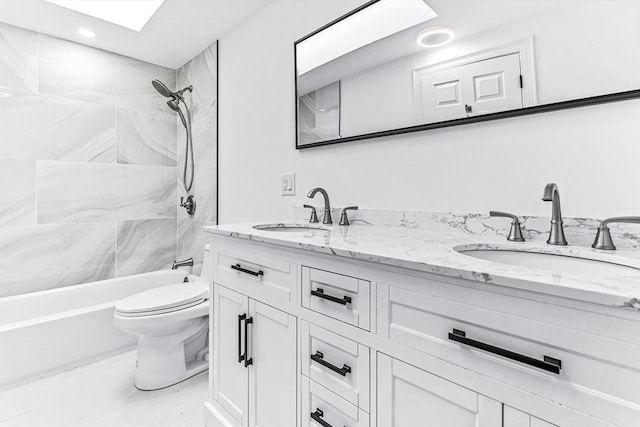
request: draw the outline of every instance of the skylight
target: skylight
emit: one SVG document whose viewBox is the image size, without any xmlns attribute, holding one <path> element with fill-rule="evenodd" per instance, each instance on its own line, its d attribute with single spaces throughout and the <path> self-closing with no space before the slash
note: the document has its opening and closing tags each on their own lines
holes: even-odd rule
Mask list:
<svg viewBox="0 0 640 427">
<path fill-rule="evenodd" d="M 45 0 L 51 3 L 63 7 L 121 26 L 136 31 L 140 31 L 146 24 L 162 4 L 165 0 L 129 0 L 125 1 L 103 0 Z"/>
</svg>

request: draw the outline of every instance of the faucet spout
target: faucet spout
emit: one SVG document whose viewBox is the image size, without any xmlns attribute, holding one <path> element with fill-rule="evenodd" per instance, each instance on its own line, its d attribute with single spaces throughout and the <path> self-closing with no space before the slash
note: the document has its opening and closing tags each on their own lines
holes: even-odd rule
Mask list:
<svg viewBox="0 0 640 427">
<path fill-rule="evenodd" d="M 328 193 L 322 188 L 318 187 L 311 190 L 307 195 L 308 198 L 312 198 L 319 192 L 323 196 L 324 202 L 324 211 L 323 224 L 329 224 L 327 225 L 333 224 L 331 216 L 331 210 L 329 198 Z"/>
<path fill-rule="evenodd" d="M 546 243 L 553 245 L 568 245 L 564 234 L 560 200 L 560 196 L 557 185 L 554 183 L 548 183 L 545 187 L 542 199 L 544 201 L 552 201 L 552 210 L 551 227 L 549 237 Z"/>
</svg>

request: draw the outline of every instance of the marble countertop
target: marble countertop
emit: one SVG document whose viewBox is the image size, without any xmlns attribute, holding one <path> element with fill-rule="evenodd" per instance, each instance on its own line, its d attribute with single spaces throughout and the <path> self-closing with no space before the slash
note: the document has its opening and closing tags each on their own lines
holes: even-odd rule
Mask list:
<svg viewBox="0 0 640 427">
<path fill-rule="evenodd" d="M 453 232 L 362 225 L 338 226 L 312 225 L 323 230 L 307 230 L 300 232 L 280 232 L 254 229 L 255 223 L 202 227 L 206 233 L 267 243 L 281 246 L 393 266 L 536 292 L 633 310 L 640 310 L 640 250 L 602 251 L 583 246 L 553 246 L 540 242 L 509 242 L 503 237 L 492 237 Z M 510 265 L 476 258 L 457 252 L 464 249 L 491 249 L 533 252 L 581 257 L 635 267 L 619 273 L 574 274 Z M 292 220 L 281 223 L 289 225 L 296 224 L 307 226 L 303 221 Z"/>
</svg>

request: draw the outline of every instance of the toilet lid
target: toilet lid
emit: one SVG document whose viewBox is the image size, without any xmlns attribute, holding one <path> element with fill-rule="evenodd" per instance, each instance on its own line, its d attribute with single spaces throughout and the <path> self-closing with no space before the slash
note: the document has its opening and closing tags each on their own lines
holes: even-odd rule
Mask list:
<svg viewBox="0 0 640 427">
<path fill-rule="evenodd" d="M 168 309 L 180 307 L 184 308 L 192 306 L 207 299 L 208 295 L 208 287 L 202 282 L 193 282 L 191 283 L 183 283 L 165 286 L 142 292 L 123 299 L 116 304 L 116 311 L 123 313 L 143 313 L 159 311 L 169 311 Z"/>
</svg>

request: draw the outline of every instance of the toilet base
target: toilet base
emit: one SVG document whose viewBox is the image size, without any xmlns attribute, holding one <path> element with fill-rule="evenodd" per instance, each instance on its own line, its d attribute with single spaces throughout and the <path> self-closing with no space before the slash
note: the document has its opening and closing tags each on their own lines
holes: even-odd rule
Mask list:
<svg viewBox="0 0 640 427">
<path fill-rule="evenodd" d="M 139 336 L 134 384 L 137 389 L 147 391 L 165 388 L 185 380 L 207 369 L 209 364 L 206 358 L 187 360 L 188 356 L 185 351 L 185 341 L 174 336 L 170 337 L 147 337 Z M 207 329 L 206 318 L 202 328 Z M 204 345 L 208 344 L 205 337 Z M 201 335 L 202 330 L 196 334 Z M 204 333 L 206 338 L 206 329 Z"/>
</svg>

